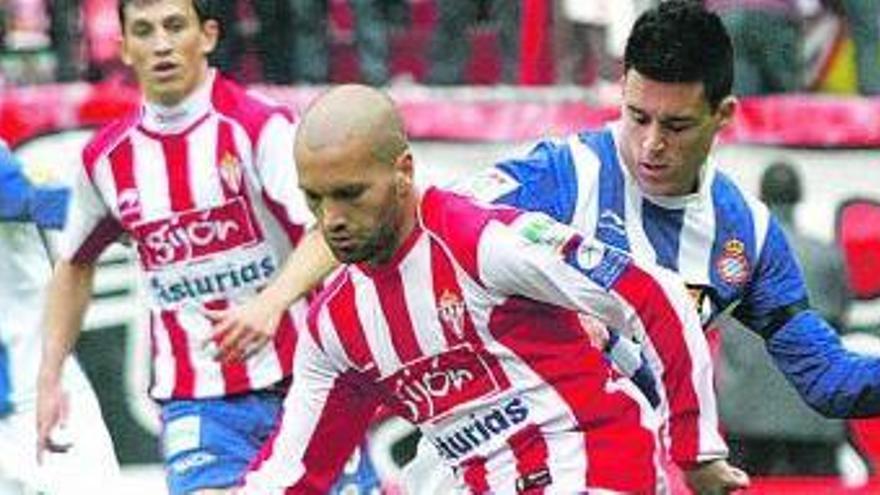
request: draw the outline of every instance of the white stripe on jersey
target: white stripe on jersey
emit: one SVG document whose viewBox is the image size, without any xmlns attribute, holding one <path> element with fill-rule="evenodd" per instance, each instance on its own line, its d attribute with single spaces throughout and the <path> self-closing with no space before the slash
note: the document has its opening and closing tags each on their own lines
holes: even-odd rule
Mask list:
<svg viewBox="0 0 880 495">
<path fill-rule="evenodd" d="M 711 285 L 710 272 L 712 265 L 710 261 L 716 230 L 714 205 L 712 201 L 705 200 L 685 208 L 682 231 L 679 241 L 678 271 L 689 284 Z M 705 235 L 709 231 L 713 235 Z"/>
<path fill-rule="evenodd" d="M 218 135 L 216 124 L 212 122 L 205 122 L 187 135 L 187 147 L 190 183 L 198 186 L 189 188 L 196 208 L 216 204 L 218 198 L 224 197 L 221 181 L 217 178 L 217 160 L 215 151 L 217 147 Z M 248 147 L 242 143 L 236 143 L 239 150 Z M 218 119 L 218 125 L 220 120 L 217 115 L 212 115 L 209 120 Z"/>
<path fill-rule="evenodd" d="M 415 317 L 416 315 L 429 314 L 435 311 L 437 304 L 435 300 L 433 291 L 424 290 L 425 287 L 433 287 L 433 274 L 431 267 L 430 242 L 419 242 L 412 248 L 412 252 L 400 269 L 403 273 L 403 284 L 406 306 L 413 317 L 411 319 L 416 339 L 422 355 L 433 355 L 438 354 L 449 348 L 451 343 L 446 342 L 442 328 L 437 319 Z M 405 273 L 410 270 L 424 278 L 421 284 L 415 284 L 407 283 L 407 277 Z"/>
<path fill-rule="evenodd" d="M 358 317 L 363 323 L 363 328 L 368 330 L 364 332 L 371 356 L 378 369 L 380 376 L 385 377 L 400 369 L 402 365 L 390 335 L 388 324 L 381 310 L 381 306 L 375 286 L 369 278 L 352 270 L 352 283 L 356 284 L 355 298 Z"/>
<path fill-rule="evenodd" d="M 167 216 L 171 209 L 169 180 L 167 174 L 167 164 L 161 143 L 146 136 L 141 132 L 132 132 L 128 134 L 131 140 L 134 163 L 133 167 L 135 184 L 138 193 L 141 215 L 141 221 L 150 221 Z M 100 170 L 109 172 L 110 168 L 109 160 L 105 157 L 100 165 Z M 117 216 L 122 212 L 117 211 Z M 109 182 L 115 184 L 115 180 Z M 99 183 L 104 181 L 95 181 Z"/>
<path fill-rule="evenodd" d="M 575 203 L 575 208 L 572 218 L 571 225 L 583 232 L 589 237 L 595 237 L 595 223 L 587 220 L 598 218 L 598 200 L 599 194 L 593 190 L 598 187 L 601 164 L 596 154 L 575 134 L 569 137 L 568 142 L 574 165 L 577 182 L 577 192 L 578 198 Z M 587 202 L 581 199 L 587 197 Z"/>
</svg>

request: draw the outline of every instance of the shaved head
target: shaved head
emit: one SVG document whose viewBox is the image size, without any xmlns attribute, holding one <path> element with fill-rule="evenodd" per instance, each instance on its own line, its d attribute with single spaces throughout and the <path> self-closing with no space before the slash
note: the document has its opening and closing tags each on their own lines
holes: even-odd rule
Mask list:
<svg viewBox="0 0 880 495">
<path fill-rule="evenodd" d="M 379 265 L 389 259 L 416 224 L 418 195 L 413 183 L 414 168 L 401 117 L 392 100 L 380 90 L 360 85 L 344 85 L 330 90 L 316 99 L 308 109 L 298 127 L 294 152 L 299 183 L 310 209 L 314 213 L 326 241 L 337 259 L 347 263 L 365 262 Z"/>
<path fill-rule="evenodd" d="M 318 152 L 325 149 L 343 146 L 354 140 L 361 140 L 367 142 L 375 159 L 389 165 L 407 149 L 407 140 L 402 120 L 392 100 L 384 92 L 364 85 L 343 85 L 330 90 L 317 98 L 306 111 L 297 133 L 296 146 L 305 146 L 309 152 Z"/>
</svg>

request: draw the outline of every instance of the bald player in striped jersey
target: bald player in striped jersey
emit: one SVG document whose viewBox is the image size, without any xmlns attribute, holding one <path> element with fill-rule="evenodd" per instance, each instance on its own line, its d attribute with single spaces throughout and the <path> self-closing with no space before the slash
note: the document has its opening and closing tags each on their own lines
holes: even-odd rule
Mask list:
<svg viewBox="0 0 880 495">
<path fill-rule="evenodd" d="M 717 424 L 702 424 L 702 409 L 715 410 L 708 349 L 685 286 L 675 275 L 652 264 L 641 265 L 621 251 L 602 245 L 544 215 L 478 204 L 465 197 L 435 188 L 420 192 L 413 186 L 413 163 L 399 114 L 389 98 L 377 90 L 361 86 L 342 86 L 322 95 L 307 111 L 297 132 L 295 151 L 300 186 L 334 257 L 346 263 L 309 309 L 308 328 L 297 345 L 295 377 L 280 426 L 237 494 L 320 493 L 326 491 L 349 451 L 362 437 L 376 408 L 381 403 L 419 427 L 457 477 L 459 490 L 469 493 L 655 493 L 661 489 L 656 414 L 631 381 L 612 371 L 580 325 L 578 315 L 583 312 L 652 342 L 664 366 L 662 378 L 669 391 L 675 460 L 686 468 L 697 464 L 704 436 L 717 435 Z"/>
</svg>

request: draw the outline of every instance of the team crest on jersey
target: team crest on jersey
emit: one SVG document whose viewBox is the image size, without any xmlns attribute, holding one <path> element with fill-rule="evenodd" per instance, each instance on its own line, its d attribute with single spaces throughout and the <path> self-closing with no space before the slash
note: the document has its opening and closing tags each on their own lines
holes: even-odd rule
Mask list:
<svg viewBox="0 0 880 495">
<path fill-rule="evenodd" d="M 460 339 L 464 339 L 465 306 L 461 297 L 457 294 L 449 290 L 444 290 L 439 300 L 438 309 L 438 314 L 442 324 L 448 328 Z"/>
<path fill-rule="evenodd" d="M 221 179 L 231 191 L 237 193 L 240 191 L 242 179 L 241 163 L 237 156 L 226 150 L 220 162 L 219 167 Z"/>
<path fill-rule="evenodd" d="M 745 284 L 749 277 L 750 273 L 750 265 L 745 253 L 745 245 L 741 240 L 734 238 L 726 241 L 723 247 L 721 254 L 716 263 L 716 269 L 721 280 L 731 285 L 738 286 Z"/>
</svg>

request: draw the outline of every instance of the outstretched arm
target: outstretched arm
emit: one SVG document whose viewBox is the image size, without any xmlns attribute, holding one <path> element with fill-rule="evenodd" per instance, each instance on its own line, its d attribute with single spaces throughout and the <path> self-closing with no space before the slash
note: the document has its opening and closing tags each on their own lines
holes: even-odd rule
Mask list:
<svg viewBox="0 0 880 495">
<path fill-rule="evenodd" d="M 235 360 L 244 357 L 247 353 L 256 351 L 272 339 L 283 314 L 291 304 L 311 291 L 334 269 L 338 266 L 337 260 L 333 257 L 318 229 L 311 229 L 304 237 L 287 259 L 275 279 L 262 291 L 243 305 L 220 311 L 205 311 L 214 322 L 214 335 L 222 337 L 218 346 L 218 360 Z M 214 336 L 207 342 L 213 342 Z"/>
<path fill-rule="evenodd" d="M 780 328 L 766 339 L 766 348 L 776 365 L 795 388 L 807 404 L 825 417 L 846 418 L 880 416 L 880 358 L 854 353 L 844 349 L 838 336 L 832 327 L 813 310 L 805 310 L 790 319 Z"/>
<path fill-rule="evenodd" d="M 796 389 L 806 403 L 824 416 L 841 418 L 875 416 L 880 415 L 880 358 L 857 354 L 844 349 L 834 328 L 814 310 L 810 308 L 804 278 L 782 230 L 775 220 L 771 220 L 755 273 L 745 298 L 735 311 L 734 316 L 765 339 L 766 348 L 777 366 Z"/>
</svg>

